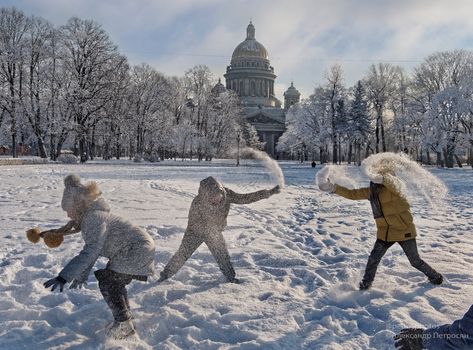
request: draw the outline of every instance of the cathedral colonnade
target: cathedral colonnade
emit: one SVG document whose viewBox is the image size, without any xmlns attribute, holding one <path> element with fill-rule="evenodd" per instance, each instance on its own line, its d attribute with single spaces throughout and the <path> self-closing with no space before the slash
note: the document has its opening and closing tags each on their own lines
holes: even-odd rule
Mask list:
<svg viewBox="0 0 473 350">
<path fill-rule="evenodd" d="M 246 96 L 269 97 L 274 96 L 274 81 L 267 79 L 232 79 L 227 82 L 227 89 L 230 89 L 238 93 L 239 96 Z"/>
</svg>

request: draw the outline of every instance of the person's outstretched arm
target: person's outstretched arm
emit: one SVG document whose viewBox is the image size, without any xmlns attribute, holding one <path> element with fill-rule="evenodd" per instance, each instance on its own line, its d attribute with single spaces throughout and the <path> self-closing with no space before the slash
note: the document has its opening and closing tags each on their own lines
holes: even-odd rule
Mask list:
<svg viewBox="0 0 473 350">
<path fill-rule="evenodd" d="M 348 199 L 353 200 L 368 200 L 369 198 L 369 188 L 349 189 L 339 185 L 334 185 L 334 193 Z"/>
<path fill-rule="evenodd" d="M 230 203 L 241 204 L 248 204 L 264 199 L 268 198 L 271 196 L 280 192 L 280 186 L 276 186 L 268 191 L 267 189 L 249 193 L 243 194 L 237 193 L 230 189 L 225 188 L 225 190 L 229 199 Z"/>
<path fill-rule="evenodd" d="M 353 200 L 360 200 L 369 199 L 369 188 L 351 189 L 346 188 L 339 185 L 333 184 L 328 178 L 319 182 L 318 181 L 318 186 L 321 191 L 329 193 L 334 193 L 348 199 Z"/>
<path fill-rule="evenodd" d="M 98 258 L 104 244 L 106 228 L 105 220 L 109 213 L 101 213 L 93 213 L 84 220 L 82 224 L 82 231 L 87 233 L 88 239 L 80 253 L 69 262 L 62 270 L 59 275 L 68 282 L 80 277 L 85 278 L 87 277 L 91 269 Z"/>
</svg>

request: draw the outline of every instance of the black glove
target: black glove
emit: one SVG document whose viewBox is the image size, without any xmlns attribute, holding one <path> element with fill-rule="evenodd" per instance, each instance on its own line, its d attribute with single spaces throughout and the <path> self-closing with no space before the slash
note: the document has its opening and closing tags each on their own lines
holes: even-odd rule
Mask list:
<svg viewBox="0 0 473 350">
<path fill-rule="evenodd" d="M 63 292 L 64 285 L 68 282 L 65 279 L 60 276 L 58 276 L 54 278 L 47 281 L 43 284 L 45 288 L 48 288 L 52 286 L 51 291 L 54 291 L 58 286 L 60 292 Z"/>
<path fill-rule="evenodd" d="M 394 336 L 395 343 L 396 349 L 401 350 L 419 350 L 424 349 L 423 343 L 424 333 L 424 329 L 418 328 L 408 328 L 406 329 L 402 329 L 400 333 Z"/>
<path fill-rule="evenodd" d="M 272 195 L 277 194 L 281 192 L 281 189 L 279 185 L 276 186 L 269 190 L 269 194 Z"/>
<path fill-rule="evenodd" d="M 74 279 L 69 287 L 69 289 L 82 289 L 88 283 L 85 281 L 81 281 L 77 279 Z"/>
</svg>

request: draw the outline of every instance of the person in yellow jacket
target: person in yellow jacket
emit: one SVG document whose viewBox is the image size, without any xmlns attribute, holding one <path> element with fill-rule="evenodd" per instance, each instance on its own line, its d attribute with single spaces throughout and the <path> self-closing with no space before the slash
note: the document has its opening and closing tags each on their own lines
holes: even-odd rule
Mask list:
<svg viewBox="0 0 473 350">
<path fill-rule="evenodd" d="M 443 276 L 435 270 L 423 260 L 419 256 L 416 240 L 416 230 L 408 201 L 402 194 L 400 188 L 400 183 L 396 177 L 392 169 L 383 169 L 385 170 L 376 176 L 375 182 L 370 182 L 370 187 L 355 189 L 348 189 L 342 186 L 333 184 L 328 180 L 319 184 L 319 188 L 323 191 L 336 194 L 351 200 L 369 200 L 377 228 L 377 239 L 369 257 L 366 267 L 364 276 L 359 285 L 359 290 L 365 290 L 370 288 L 373 282 L 379 264 L 382 258 L 390 247 L 396 243 L 399 243 L 413 267 L 424 273 L 432 284 L 439 285 L 443 283 Z"/>
</svg>

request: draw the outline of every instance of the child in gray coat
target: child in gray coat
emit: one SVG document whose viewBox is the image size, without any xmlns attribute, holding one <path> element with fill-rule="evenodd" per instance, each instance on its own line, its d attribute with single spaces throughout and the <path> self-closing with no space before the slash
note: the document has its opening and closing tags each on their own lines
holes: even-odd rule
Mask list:
<svg viewBox="0 0 473 350">
<path fill-rule="evenodd" d="M 235 278 L 235 273 L 222 233 L 227 224 L 227 218 L 231 204 L 249 204 L 269 197 L 280 192 L 279 185 L 269 190 L 262 190 L 251 193 L 241 194 L 235 192 L 225 187 L 213 177 L 208 177 L 200 182 L 198 194 L 192 202 L 189 213 L 188 220 L 188 225 L 179 249 L 170 260 L 161 273 L 159 281 L 163 281 L 173 276 L 184 264 L 201 244 L 205 242 L 210 251 L 217 262 L 220 269 L 229 282 L 237 283 L 240 281 Z"/>
<path fill-rule="evenodd" d="M 101 193 L 95 183 L 82 184 L 78 175 L 68 175 L 64 181 L 65 187 L 62 200 L 62 208 L 66 211 L 69 218 L 76 222 L 76 226 L 81 232 L 85 244 L 81 252 L 68 263 L 56 277 L 44 283 L 45 287 L 53 291 L 57 288 L 62 292 L 65 284 L 71 282 L 70 289 L 79 288 L 86 283 L 89 274 L 97 259 L 101 256 L 109 259 L 106 268 L 95 271 L 95 275 L 98 281 L 99 288 L 113 315 L 115 321 L 107 333 L 112 337 L 120 339 L 134 334 L 135 330 L 132 322 L 126 287 L 132 280 L 146 281 L 148 276 L 154 274 L 154 265 L 155 245 L 153 239 L 148 233 L 117 216 L 110 214 L 110 209 L 104 199 L 100 197 Z"/>
</svg>

